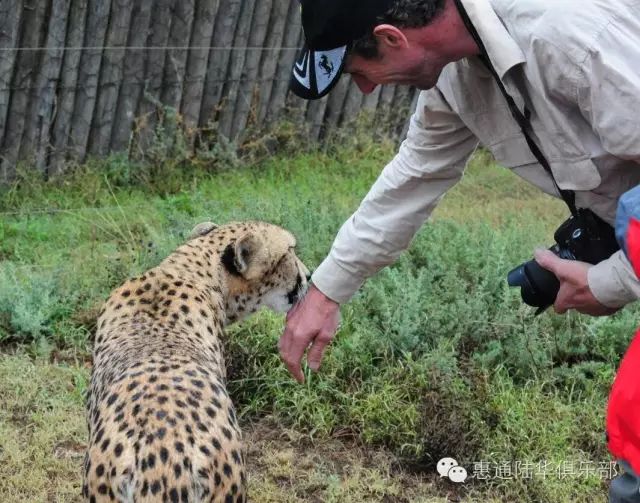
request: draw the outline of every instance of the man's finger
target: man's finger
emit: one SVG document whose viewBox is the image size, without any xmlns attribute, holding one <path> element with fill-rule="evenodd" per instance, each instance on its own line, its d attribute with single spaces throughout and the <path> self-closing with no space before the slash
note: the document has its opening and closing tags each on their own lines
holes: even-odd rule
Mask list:
<svg viewBox="0 0 640 503">
<path fill-rule="evenodd" d="M 301 369 L 301 364 L 294 361 L 288 362 L 290 361 L 285 361 L 287 368 L 291 374 L 296 380 L 300 384 L 304 383 L 304 375 Z M 300 361 L 302 357 L 300 354 Z"/>
<path fill-rule="evenodd" d="M 284 360 L 286 354 L 288 354 L 289 348 L 291 344 L 291 330 L 287 324 L 278 342 L 278 350 L 281 357 Z"/>
<path fill-rule="evenodd" d="M 312 370 L 317 371 L 320 367 L 325 349 L 332 339 L 332 334 L 324 334 L 320 333 L 314 340 L 307 354 L 307 361 L 309 366 Z"/>
<path fill-rule="evenodd" d="M 294 350 L 290 350 L 285 356 L 283 360 L 287 368 L 294 378 L 300 383 L 304 383 L 304 377 L 303 373 L 301 369 L 301 363 L 303 352 Z"/>
<path fill-rule="evenodd" d="M 558 257 L 550 251 L 545 249 L 536 249 L 534 253 L 534 257 L 536 261 L 540 266 L 556 275 L 559 279 L 561 275 L 560 272 L 562 265 L 563 260 Z"/>
<path fill-rule="evenodd" d="M 562 286 L 559 291 L 553 304 L 553 308 L 556 314 L 564 314 L 566 311 L 565 300 L 563 295 Z"/>
<path fill-rule="evenodd" d="M 554 304 L 554 311 L 558 314 L 565 314 L 569 309 L 565 302 L 557 300 Z"/>
<path fill-rule="evenodd" d="M 309 337 L 300 336 L 296 337 L 293 332 L 287 325 L 279 343 L 280 354 L 282 359 L 290 372 L 297 381 L 301 383 L 304 382 L 304 376 L 301 367 L 301 363 L 304 352 L 308 345 Z"/>
</svg>

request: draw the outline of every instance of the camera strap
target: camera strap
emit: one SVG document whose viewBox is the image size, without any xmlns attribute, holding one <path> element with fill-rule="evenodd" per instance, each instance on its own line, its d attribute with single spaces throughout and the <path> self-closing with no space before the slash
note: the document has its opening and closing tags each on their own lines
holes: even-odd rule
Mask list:
<svg viewBox="0 0 640 503">
<path fill-rule="evenodd" d="M 575 192 L 570 190 L 564 190 L 559 187 L 552 172 L 550 165 L 542 152 L 531 136 L 528 130 L 532 129 L 530 123 L 530 111 L 525 107 L 524 114 L 519 110 L 515 102 L 506 90 L 500 78 L 492 64 L 485 47 L 477 31 L 471 22 L 460 0 L 454 0 L 465 26 L 476 43 L 480 51 L 480 59 L 490 72 L 496 82 L 508 105 L 512 115 L 518 124 L 532 153 L 540 164 L 551 177 L 560 195 L 568 207 L 572 215 L 576 216 L 578 212 L 575 203 Z"/>
</svg>

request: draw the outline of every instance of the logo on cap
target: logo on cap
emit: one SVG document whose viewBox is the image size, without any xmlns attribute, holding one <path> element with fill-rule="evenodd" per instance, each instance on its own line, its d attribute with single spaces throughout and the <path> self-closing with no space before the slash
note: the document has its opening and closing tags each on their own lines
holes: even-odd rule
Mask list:
<svg viewBox="0 0 640 503">
<path fill-rule="evenodd" d="M 330 62 L 326 54 L 323 54 L 320 61 L 319 65 L 323 70 L 326 76 L 331 76 L 332 72 L 333 74 L 334 67 L 333 63 Z"/>
<path fill-rule="evenodd" d="M 321 94 L 335 81 L 338 76 L 346 51 L 346 47 L 339 48 L 327 51 L 316 51 L 313 53 L 316 64 L 315 78 L 317 87 L 317 92 Z"/>
<path fill-rule="evenodd" d="M 301 85 L 308 89 L 311 89 L 310 81 L 309 66 L 309 52 L 305 52 L 303 56 L 301 62 L 300 60 L 295 63 L 294 70 L 294 76 Z"/>
</svg>

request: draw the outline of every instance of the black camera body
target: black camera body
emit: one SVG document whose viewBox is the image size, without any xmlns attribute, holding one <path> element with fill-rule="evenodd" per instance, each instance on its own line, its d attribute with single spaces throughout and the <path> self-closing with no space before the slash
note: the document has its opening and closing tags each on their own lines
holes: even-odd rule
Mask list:
<svg viewBox="0 0 640 503">
<path fill-rule="evenodd" d="M 549 249 L 562 259 L 582 261 L 587 263 L 596 264 L 608 258 L 619 249 L 615 234 L 614 228 L 588 209 L 578 209 L 575 215 L 564 221 L 554 234 L 556 244 Z M 533 259 L 518 266 L 508 273 L 507 278 L 510 287 L 521 287 L 521 295 L 524 302 L 529 305 L 538 308 L 536 314 L 541 313 L 555 302 L 560 286 L 557 278 L 553 273 L 543 268 Z"/>
</svg>

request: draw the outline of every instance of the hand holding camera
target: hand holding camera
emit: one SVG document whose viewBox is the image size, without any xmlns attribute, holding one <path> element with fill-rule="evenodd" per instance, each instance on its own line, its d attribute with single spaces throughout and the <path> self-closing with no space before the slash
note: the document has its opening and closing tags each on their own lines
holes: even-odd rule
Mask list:
<svg viewBox="0 0 640 503">
<path fill-rule="evenodd" d="M 556 313 L 563 314 L 570 309 L 574 309 L 581 313 L 596 316 L 603 316 L 613 314 L 617 309 L 606 307 L 595 298 L 588 284 L 587 274 L 592 265 L 585 262 L 561 259 L 551 251 L 544 249 L 537 249 L 534 255 L 535 260 L 541 267 L 553 273 L 560 283 L 560 287 L 553 306 Z"/>
<path fill-rule="evenodd" d="M 522 264 L 509 272 L 507 277 L 509 285 L 513 287 L 520 287 L 522 299 L 526 304 L 538 308 L 535 314 L 539 314 L 553 304 L 557 312 L 563 313 L 572 307 L 585 314 L 600 315 L 611 314 L 614 310 L 600 304 L 590 291 L 587 280 L 587 272 L 591 264 L 596 264 L 608 258 L 619 249 L 613 228 L 589 209 L 578 209 L 576 213 L 563 223 L 554 234 L 556 244 L 548 250 L 541 250 L 536 253 L 536 259 Z"/>
</svg>

